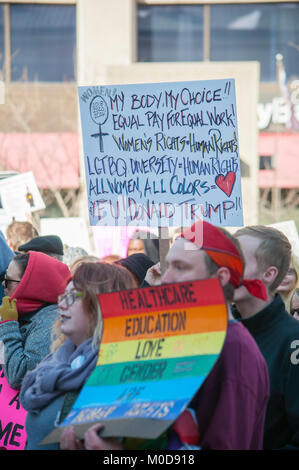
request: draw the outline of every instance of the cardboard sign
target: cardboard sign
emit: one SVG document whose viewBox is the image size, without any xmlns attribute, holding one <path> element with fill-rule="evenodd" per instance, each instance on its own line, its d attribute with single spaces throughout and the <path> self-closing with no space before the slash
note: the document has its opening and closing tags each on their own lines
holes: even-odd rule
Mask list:
<svg viewBox="0 0 299 470">
<path fill-rule="evenodd" d="M 130 226 L 126 227 L 124 226 L 114 227 L 106 226 L 104 231 L 101 226 L 93 226 L 92 229 L 94 243 L 97 256 L 101 258 L 113 254 L 117 254 L 123 258 L 127 256 L 127 251 L 129 242 L 132 236 L 136 230 L 140 230 L 145 232 L 149 232 L 148 227 L 140 226 Z M 150 232 L 157 236 L 159 235 L 158 229 L 152 229 Z"/>
<path fill-rule="evenodd" d="M 85 249 L 89 253 L 91 249 L 89 237 L 88 232 L 88 228 L 85 219 L 80 217 L 61 217 L 53 218 L 55 217 L 47 218 L 42 217 L 40 221 L 40 231 L 41 235 L 48 235 L 55 234 L 60 237 L 63 243 L 69 246 L 74 247 L 79 247 Z"/>
<path fill-rule="evenodd" d="M 2 365 L 0 365 L 0 450 L 24 450 L 26 443 L 27 435 L 25 429 L 26 411 L 21 406 L 19 400 L 19 391 L 12 389 L 9 385 L 5 377 L 2 369 Z"/>
<path fill-rule="evenodd" d="M 292 249 L 295 256 L 299 258 L 299 238 L 297 228 L 294 220 L 289 220 L 287 221 L 279 222 L 271 224 L 268 226 L 273 227 L 282 232 L 288 239 L 292 246 Z"/>
<path fill-rule="evenodd" d="M 234 79 L 219 80 L 85 87 L 78 87 L 82 128 L 89 216 L 91 225 L 168 227 L 189 226 L 197 220 L 204 219 L 215 225 L 234 226 L 243 225 L 240 163 Z"/>
<path fill-rule="evenodd" d="M 36 184 L 34 176 L 32 172 L 29 172 L 7 178 L 0 181 L 0 193 L 2 205 L 6 213 L 11 216 L 22 217 L 29 213 L 44 209 L 45 205 L 43 201 L 40 193 Z"/>
<path fill-rule="evenodd" d="M 71 411 L 58 429 L 45 439 L 43 443 L 56 442 L 64 426 L 75 425 L 77 436 L 81 436 L 93 423 L 101 421 L 105 424 L 102 436 L 119 436 L 154 439 L 166 430 L 187 406 L 213 367 L 222 349 L 226 335 L 227 323 L 227 311 L 222 289 L 217 279 L 189 282 L 137 289 L 98 295 L 104 322 L 104 329 L 96 368 L 87 381 Z"/>
</svg>

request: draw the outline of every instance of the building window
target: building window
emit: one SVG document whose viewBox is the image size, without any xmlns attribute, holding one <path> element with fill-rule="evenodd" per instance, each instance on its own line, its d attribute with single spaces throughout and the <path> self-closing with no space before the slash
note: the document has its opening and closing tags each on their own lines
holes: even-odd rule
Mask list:
<svg viewBox="0 0 299 470">
<path fill-rule="evenodd" d="M 262 170 L 266 170 L 273 169 L 272 155 L 263 155 L 263 156 L 259 156 L 259 169 Z"/>
<path fill-rule="evenodd" d="M 138 6 L 138 61 L 142 62 L 161 61 L 198 61 L 203 60 L 203 7 L 198 5 L 186 5 L 174 6 L 161 5 L 157 6 Z"/>
<path fill-rule="evenodd" d="M 75 77 L 75 54 L 76 32 L 76 13 L 75 6 L 63 5 L 44 5 L 10 4 L 10 30 L 11 52 L 11 81 L 18 81 L 20 80 L 54 82 L 69 81 L 74 81 Z"/>
<path fill-rule="evenodd" d="M 276 62 L 275 57 L 277 53 L 283 54 L 285 67 L 288 78 L 294 75 L 298 76 L 299 42 L 299 5 L 295 3 L 272 4 L 220 5 L 211 5 L 211 46 L 210 59 L 214 61 L 241 61 L 256 60 L 260 62 L 260 73 L 261 81 L 272 82 L 276 81 Z"/>
<path fill-rule="evenodd" d="M 299 3 L 267 3 L 228 4 L 222 5 L 211 2 L 205 5 L 139 5 L 138 10 L 138 61 L 202 61 L 204 49 L 206 59 L 213 61 L 260 61 L 260 77 L 262 82 L 276 82 L 276 53 L 282 54 L 288 80 L 299 76 L 298 60 L 299 56 Z M 204 15 L 204 8 L 209 9 L 210 14 Z M 208 36 L 202 35 L 204 30 Z"/>
<path fill-rule="evenodd" d="M 0 80 L 3 79 L 4 57 L 4 53 L 5 49 L 4 44 L 4 5 L 0 5 Z"/>
</svg>

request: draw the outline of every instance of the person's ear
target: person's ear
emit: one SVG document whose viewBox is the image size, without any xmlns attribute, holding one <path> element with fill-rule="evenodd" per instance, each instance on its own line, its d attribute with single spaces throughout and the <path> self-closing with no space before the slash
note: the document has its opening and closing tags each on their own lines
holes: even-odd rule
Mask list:
<svg viewBox="0 0 299 470">
<path fill-rule="evenodd" d="M 231 277 L 230 271 L 227 267 L 223 266 L 224 267 L 219 267 L 216 273 L 217 276 L 221 285 L 224 286 L 230 281 L 230 277 Z"/>
<path fill-rule="evenodd" d="M 267 287 L 271 286 L 272 284 L 275 280 L 278 274 L 278 270 L 276 266 L 270 266 L 264 272 L 261 279 Z"/>
</svg>

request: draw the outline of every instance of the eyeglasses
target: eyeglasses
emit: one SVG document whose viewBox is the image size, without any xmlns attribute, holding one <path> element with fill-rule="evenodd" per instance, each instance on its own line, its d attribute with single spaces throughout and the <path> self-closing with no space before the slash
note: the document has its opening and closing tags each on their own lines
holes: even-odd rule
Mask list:
<svg viewBox="0 0 299 470">
<path fill-rule="evenodd" d="M 21 282 L 20 280 L 8 279 L 10 278 L 4 277 L 3 283 L 6 289 L 7 287 L 8 289 L 8 283 L 11 282 L 17 282 L 17 283 Z"/>
<path fill-rule="evenodd" d="M 299 315 L 299 306 L 298 308 L 292 309 L 290 309 L 291 316 L 292 315 L 296 314 L 295 313 Z"/>
<path fill-rule="evenodd" d="M 80 292 L 74 291 L 58 296 L 58 301 L 57 303 L 59 304 L 63 302 L 65 302 L 66 308 L 68 308 L 72 306 L 78 297 L 82 297 L 84 295 Z"/>
</svg>

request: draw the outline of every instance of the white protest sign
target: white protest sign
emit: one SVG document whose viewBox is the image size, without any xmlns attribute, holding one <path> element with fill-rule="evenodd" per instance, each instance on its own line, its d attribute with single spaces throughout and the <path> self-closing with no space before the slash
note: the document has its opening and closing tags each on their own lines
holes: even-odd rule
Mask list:
<svg viewBox="0 0 299 470">
<path fill-rule="evenodd" d="M 28 213 L 44 209 L 45 205 L 43 201 L 37 186 L 36 183 L 33 172 L 28 172 L 21 174 L 0 180 L 0 193 L 2 205 L 5 212 L 11 216 L 21 217 Z"/>
<path fill-rule="evenodd" d="M 41 218 L 40 222 L 41 234 L 44 235 L 48 235 L 55 234 L 60 237 L 63 243 L 69 246 L 74 247 L 79 247 L 84 249 L 89 253 L 91 249 L 87 225 L 84 219 L 79 217 L 60 217 L 58 218 Z"/>
<path fill-rule="evenodd" d="M 240 163 L 234 79 L 126 85 L 82 87 L 78 88 L 82 128 L 89 216 L 91 225 L 169 227 L 176 226 L 188 226 L 197 220 L 204 219 L 216 225 L 231 226 L 243 225 Z"/>
<path fill-rule="evenodd" d="M 268 225 L 281 231 L 288 239 L 292 246 L 293 252 L 299 259 L 299 238 L 298 233 L 295 222 L 294 220 L 289 220 L 287 221 L 279 222 L 271 224 Z"/>
</svg>

